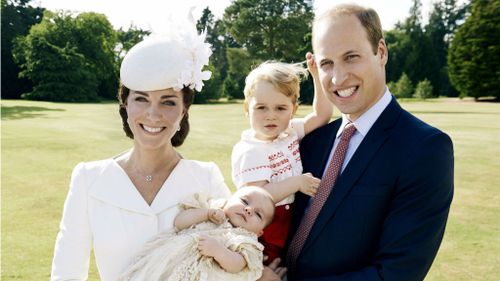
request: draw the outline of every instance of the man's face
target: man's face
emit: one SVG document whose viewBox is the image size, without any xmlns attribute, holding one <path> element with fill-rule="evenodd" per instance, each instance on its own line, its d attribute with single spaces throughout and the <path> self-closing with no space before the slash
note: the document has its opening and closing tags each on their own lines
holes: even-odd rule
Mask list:
<svg viewBox="0 0 500 281">
<path fill-rule="evenodd" d="M 385 65 L 387 61 L 387 50 L 384 40 L 380 40 L 377 49 L 377 54 L 374 53 L 366 32 L 355 15 L 343 16 L 333 19 L 324 19 L 315 24 L 313 42 L 316 62 L 318 63 L 320 81 L 324 91 L 330 101 L 352 121 L 356 120 L 380 99 L 385 91 Z"/>
</svg>

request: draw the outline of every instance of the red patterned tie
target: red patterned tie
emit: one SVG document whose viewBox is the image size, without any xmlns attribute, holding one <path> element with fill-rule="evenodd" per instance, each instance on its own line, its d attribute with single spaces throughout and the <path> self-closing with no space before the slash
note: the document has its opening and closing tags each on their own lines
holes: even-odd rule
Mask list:
<svg viewBox="0 0 500 281">
<path fill-rule="evenodd" d="M 335 150 L 332 158 L 327 169 L 322 178 L 318 190 L 302 220 L 290 244 L 287 257 L 288 261 L 288 270 L 295 271 L 295 264 L 299 254 L 303 247 L 313 225 L 319 213 L 322 208 L 335 184 L 337 178 L 340 173 L 348 147 L 350 139 L 356 130 L 356 128 L 353 123 L 348 123 L 345 127 L 341 136 L 341 138 Z"/>
</svg>

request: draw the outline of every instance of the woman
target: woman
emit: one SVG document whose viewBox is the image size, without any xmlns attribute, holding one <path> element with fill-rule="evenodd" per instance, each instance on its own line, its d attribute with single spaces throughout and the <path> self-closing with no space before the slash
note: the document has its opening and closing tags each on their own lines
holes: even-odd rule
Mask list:
<svg viewBox="0 0 500 281">
<path fill-rule="evenodd" d="M 210 78 L 210 73 L 202 72 L 202 67 L 206 64 L 211 53 L 203 35 L 199 36 L 193 26 L 183 26 L 178 33 L 162 39 L 148 39 L 134 46 L 123 60 L 120 72 L 122 85 L 119 93 L 120 111 L 126 135 L 133 139 L 133 147 L 128 151 L 110 159 L 78 164 L 73 171 L 69 192 L 65 205 L 59 233 L 56 241 L 51 280 L 86 280 L 88 273 L 90 251 L 94 250 L 101 281 L 115 281 L 145 242 L 160 232 L 172 228 L 174 218 L 179 211 L 178 202 L 196 192 L 205 192 L 212 197 L 229 197 L 229 191 L 216 164 L 182 159 L 174 148 L 182 144 L 189 131 L 188 112 L 194 96 L 194 88 L 199 91 L 203 85 L 202 81 Z"/>
</svg>

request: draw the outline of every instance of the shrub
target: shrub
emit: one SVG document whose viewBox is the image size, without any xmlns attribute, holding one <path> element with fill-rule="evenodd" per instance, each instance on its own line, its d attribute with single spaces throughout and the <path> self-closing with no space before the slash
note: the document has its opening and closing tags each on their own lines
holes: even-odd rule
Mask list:
<svg viewBox="0 0 500 281">
<path fill-rule="evenodd" d="M 433 89 L 431 82 L 427 79 L 424 80 L 419 82 L 417 85 L 414 96 L 417 98 L 425 99 L 430 98 L 432 97 Z"/>
<path fill-rule="evenodd" d="M 397 98 L 411 98 L 413 94 L 413 86 L 411 81 L 408 76 L 404 72 L 396 83 L 394 94 Z"/>
</svg>

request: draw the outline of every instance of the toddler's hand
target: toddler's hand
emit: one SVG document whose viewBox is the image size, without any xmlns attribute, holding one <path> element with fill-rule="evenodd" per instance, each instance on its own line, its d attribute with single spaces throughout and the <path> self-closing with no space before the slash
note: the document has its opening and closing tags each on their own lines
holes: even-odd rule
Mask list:
<svg viewBox="0 0 500 281">
<path fill-rule="evenodd" d="M 318 80 L 319 78 L 319 74 L 318 70 L 314 56 L 311 52 L 307 52 L 306 56 L 307 64 L 308 71 L 309 71 L 313 78 L 313 79 Z"/>
<path fill-rule="evenodd" d="M 299 182 L 299 191 L 303 193 L 312 197 L 314 197 L 317 191 L 319 184 L 321 180 L 315 177 L 313 177 L 311 173 L 306 173 L 299 176 L 300 181 Z"/>
<path fill-rule="evenodd" d="M 207 235 L 200 235 L 198 239 L 198 249 L 202 255 L 212 257 L 216 256 L 218 252 L 225 248 L 223 244 L 218 241 L 214 238 Z"/>
<path fill-rule="evenodd" d="M 216 224 L 222 224 L 226 218 L 224 213 L 223 210 L 219 209 L 208 209 L 208 220 Z"/>
</svg>

